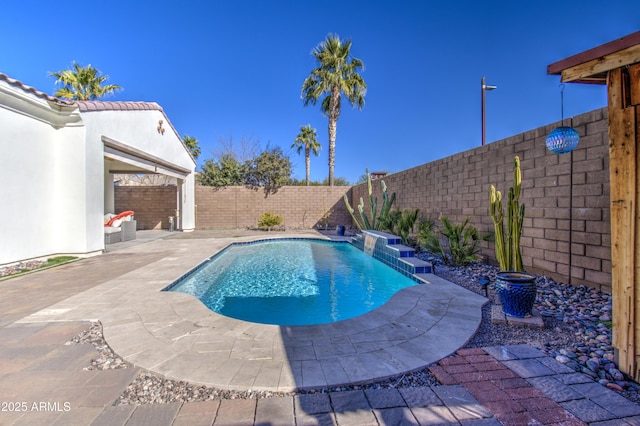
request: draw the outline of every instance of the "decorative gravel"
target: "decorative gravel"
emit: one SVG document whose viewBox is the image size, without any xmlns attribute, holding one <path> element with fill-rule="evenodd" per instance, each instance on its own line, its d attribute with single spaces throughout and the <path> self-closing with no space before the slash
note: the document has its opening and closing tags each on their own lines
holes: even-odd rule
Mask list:
<svg viewBox="0 0 640 426">
<path fill-rule="evenodd" d="M 97 358 L 91 360 L 91 364 L 82 370 L 99 370 L 122 369 L 132 366 L 113 352 L 104 339 L 102 331 L 102 325 L 98 322 L 93 322 L 89 328 L 67 342 L 66 345 L 87 344 L 93 344 L 99 355 Z"/>
<path fill-rule="evenodd" d="M 0 277 L 12 275 L 26 271 L 34 270 L 43 266 L 48 262 L 40 260 L 31 260 L 13 264 L 0 268 Z"/>
<path fill-rule="evenodd" d="M 425 252 L 417 256 L 434 263 L 435 274 L 484 296 L 484 291 L 477 282 L 482 276 L 490 279 L 490 302 L 483 308 L 481 324 L 477 333 L 471 338 L 465 347 L 479 347 L 518 344 L 531 344 L 560 362 L 591 377 L 636 403 L 640 403 L 640 386 L 620 372 L 614 362 L 613 348 L 611 344 L 611 295 L 585 286 L 570 286 L 543 276 L 537 278 L 538 294 L 535 308 L 542 314 L 545 328 L 535 328 L 512 326 L 491 323 L 491 306 L 494 296 L 493 284 L 498 268 L 479 263 L 457 268 L 444 265 L 436 258 Z M 130 384 L 116 402 L 117 405 L 201 401 L 216 399 L 253 399 L 289 395 L 293 394 L 262 391 L 229 391 L 163 378 L 150 373 L 142 373 Z M 131 366 L 113 353 L 103 339 L 101 323 L 93 323 L 89 329 L 72 339 L 68 344 L 92 343 L 100 354 L 86 369 L 105 369 L 126 368 Z M 376 383 L 325 388 L 299 393 L 314 393 L 379 388 L 397 388 L 423 386 L 439 386 L 438 382 L 426 368 Z"/>
</svg>

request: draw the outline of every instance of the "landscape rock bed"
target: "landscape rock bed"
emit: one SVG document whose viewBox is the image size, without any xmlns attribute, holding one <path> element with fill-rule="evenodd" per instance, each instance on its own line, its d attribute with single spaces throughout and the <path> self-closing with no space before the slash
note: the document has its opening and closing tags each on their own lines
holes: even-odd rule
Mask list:
<svg viewBox="0 0 640 426">
<path fill-rule="evenodd" d="M 93 322 L 89 328 L 70 340 L 66 345 L 87 344 L 93 344 L 98 353 L 98 357 L 91 360 L 91 364 L 82 370 L 100 370 L 121 369 L 130 367 L 130 364 L 125 361 L 119 356 L 114 353 L 104 339 L 102 331 L 102 325 L 98 322 Z"/>
<path fill-rule="evenodd" d="M 0 278 L 5 277 L 10 275 L 14 275 L 19 273 L 36 269 L 43 266 L 48 262 L 40 260 L 32 260 L 28 261 L 20 262 L 2 267 L 0 269 Z"/>
</svg>

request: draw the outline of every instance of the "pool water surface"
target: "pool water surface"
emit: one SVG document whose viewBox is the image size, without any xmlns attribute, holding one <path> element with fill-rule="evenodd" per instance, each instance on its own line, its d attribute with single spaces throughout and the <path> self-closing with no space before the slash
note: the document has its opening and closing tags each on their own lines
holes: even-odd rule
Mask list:
<svg viewBox="0 0 640 426">
<path fill-rule="evenodd" d="M 308 239 L 267 240 L 246 244 L 232 244 L 193 272 L 169 286 L 168 290 L 190 294 L 198 298 L 210 309 L 225 316 L 253 322 L 282 325 L 302 325 L 323 324 L 355 317 L 375 309 L 385 303 L 398 291 L 418 283 L 380 262 L 348 243 Z"/>
</svg>

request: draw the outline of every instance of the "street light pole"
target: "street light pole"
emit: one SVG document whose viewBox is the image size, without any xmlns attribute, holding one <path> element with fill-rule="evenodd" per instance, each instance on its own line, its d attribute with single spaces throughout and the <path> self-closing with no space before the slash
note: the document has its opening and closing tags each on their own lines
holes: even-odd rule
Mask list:
<svg viewBox="0 0 640 426">
<path fill-rule="evenodd" d="M 486 85 L 485 76 L 483 76 L 481 80 L 481 110 L 482 132 L 482 145 L 485 145 L 486 139 L 486 114 L 485 110 L 486 98 L 486 90 L 494 90 L 498 86 Z"/>
</svg>

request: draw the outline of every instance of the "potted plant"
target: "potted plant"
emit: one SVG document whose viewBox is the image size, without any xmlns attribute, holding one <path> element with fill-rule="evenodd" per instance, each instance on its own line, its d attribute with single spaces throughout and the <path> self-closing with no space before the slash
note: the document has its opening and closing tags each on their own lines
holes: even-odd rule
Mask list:
<svg viewBox="0 0 640 426">
<path fill-rule="evenodd" d="M 519 157 L 515 155 L 514 164 L 514 186 L 509 188 L 507 200 L 507 225 L 505 230 L 501 191 L 496 191 L 494 184 L 490 189 L 490 215 L 494 224 L 495 236 L 495 248 L 496 258 L 500 266 L 500 271 L 497 275 L 496 284 L 496 292 L 502 305 L 504 313 L 513 317 L 522 318 L 531 314 L 536 297 L 537 290 L 535 280 L 535 275 L 525 272 L 523 267 L 520 243 L 525 207 L 518 202 L 521 192 L 521 174 Z"/>
</svg>

